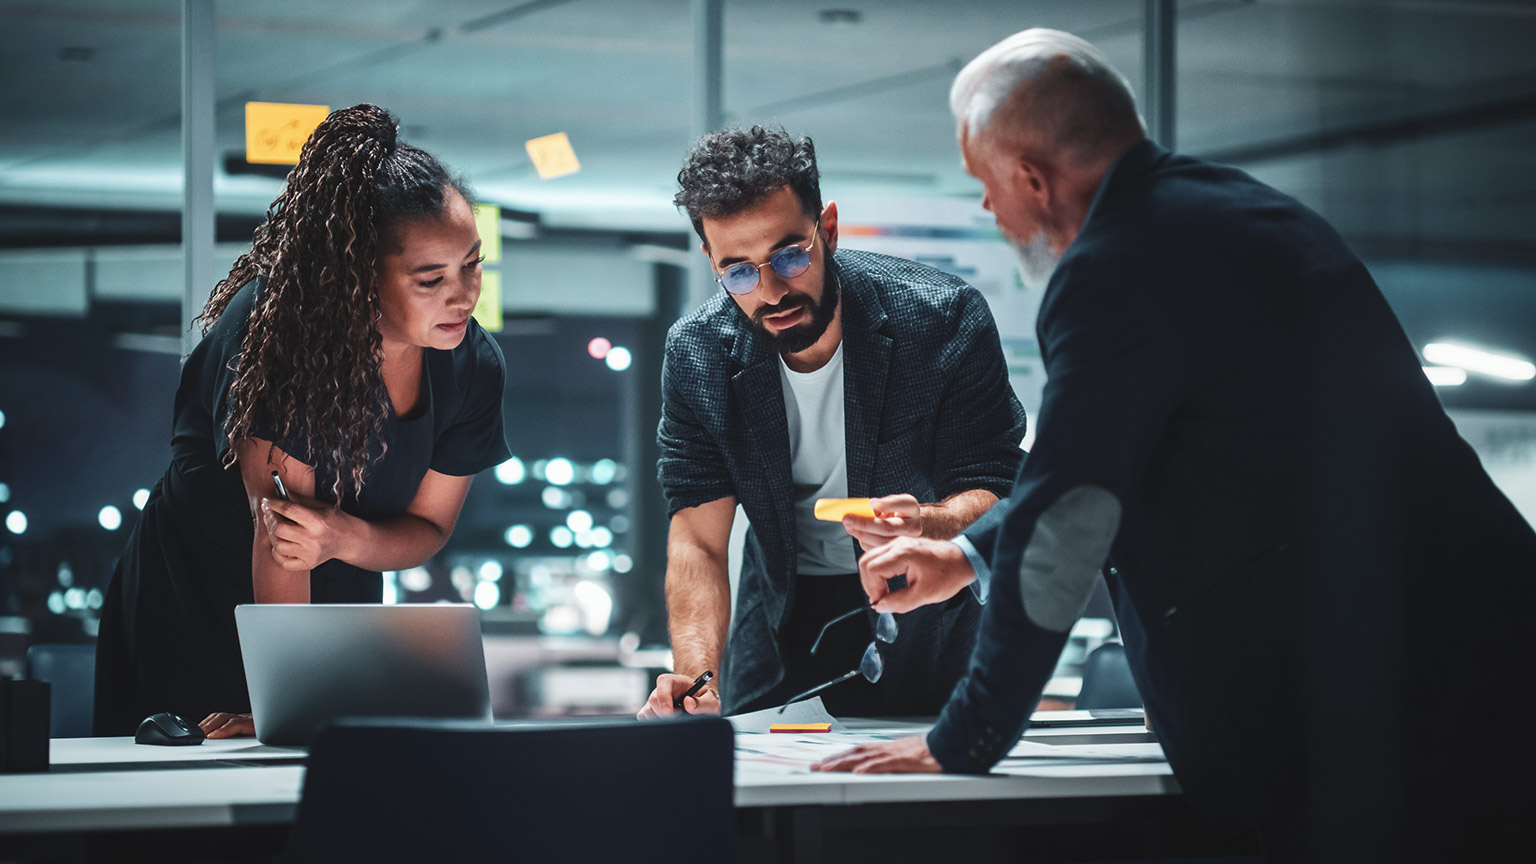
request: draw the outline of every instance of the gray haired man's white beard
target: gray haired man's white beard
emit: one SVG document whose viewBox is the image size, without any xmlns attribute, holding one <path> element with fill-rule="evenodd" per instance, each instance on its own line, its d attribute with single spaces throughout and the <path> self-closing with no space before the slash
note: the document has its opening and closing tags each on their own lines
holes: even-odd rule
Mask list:
<svg viewBox="0 0 1536 864">
<path fill-rule="evenodd" d="M 1043 290 L 1047 285 L 1059 262 L 1061 255 L 1053 250 L 1043 230 L 1029 241 L 1024 243 L 1009 241 L 1015 252 L 1020 274 L 1025 287 L 1030 290 Z"/>
</svg>

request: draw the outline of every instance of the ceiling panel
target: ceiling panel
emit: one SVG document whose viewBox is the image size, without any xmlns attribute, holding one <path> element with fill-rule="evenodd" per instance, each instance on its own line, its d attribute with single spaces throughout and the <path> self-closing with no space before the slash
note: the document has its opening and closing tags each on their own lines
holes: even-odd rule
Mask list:
<svg viewBox="0 0 1536 864">
<path fill-rule="evenodd" d="M 689 140 L 693 40 L 688 0 L 361 0 L 241 2 L 218 2 L 218 143 L 229 154 L 243 147 L 242 104 L 250 99 L 347 105 L 370 100 L 397 112 L 407 138 L 436 152 L 493 200 L 575 224 L 682 229 L 669 202 L 675 173 Z M 1413 0 L 1187 0 L 1178 4 L 1177 140 L 1188 152 L 1225 155 L 1323 211 L 1346 231 L 1437 247 L 1464 241 L 1517 252 L 1530 243 L 1536 128 L 1520 114 L 1536 115 L 1536 3 Z M 1103 47 L 1137 88 L 1142 84 L 1141 0 L 878 2 L 871 0 L 726 0 L 724 106 L 731 123 L 776 122 L 815 138 L 830 188 L 916 195 L 975 195 L 977 185 L 960 172 L 945 97 L 955 69 L 999 37 L 1029 25 L 1050 25 L 1078 32 Z M 97 203 L 114 207 L 175 207 L 179 200 L 179 3 L 174 0 L 58 0 L 0 5 L 0 203 Z M 521 150 L 524 139 L 566 130 L 584 165 L 580 175 L 540 182 Z M 275 180 L 219 178 L 220 208 L 257 214 L 277 191 Z M 857 12 L 855 24 L 827 23 L 825 11 Z"/>
</svg>

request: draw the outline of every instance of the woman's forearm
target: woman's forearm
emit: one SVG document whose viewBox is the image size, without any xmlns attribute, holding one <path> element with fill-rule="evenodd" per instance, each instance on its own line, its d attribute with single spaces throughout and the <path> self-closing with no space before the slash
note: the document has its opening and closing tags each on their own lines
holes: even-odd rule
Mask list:
<svg viewBox="0 0 1536 864">
<path fill-rule="evenodd" d="M 372 521 L 351 516 L 343 545 L 334 557 L 359 568 L 378 571 L 407 569 L 421 565 L 444 546 L 451 534 L 451 529 L 445 529 L 424 518 L 409 514 Z"/>
<path fill-rule="evenodd" d="M 269 540 L 259 521 L 252 549 L 252 580 L 255 603 L 308 603 L 310 599 L 310 570 L 288 570 L 281 567 L 273 558 Z"/>
</svg>

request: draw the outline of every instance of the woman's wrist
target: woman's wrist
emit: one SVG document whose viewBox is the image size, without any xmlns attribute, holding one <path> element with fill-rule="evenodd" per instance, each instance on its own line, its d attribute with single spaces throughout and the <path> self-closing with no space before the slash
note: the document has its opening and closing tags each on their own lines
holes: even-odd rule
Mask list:
<svg viewBox="0 0 1536 864">
<path fill-rule="evenodd" d="M 336 508 L 334 512 L 336 542 L 330 557 L 353 565 L 362 555 L 362 550 L 367 548 L 367 534 L 369 525 L 367 521 Z"/>
</svg>

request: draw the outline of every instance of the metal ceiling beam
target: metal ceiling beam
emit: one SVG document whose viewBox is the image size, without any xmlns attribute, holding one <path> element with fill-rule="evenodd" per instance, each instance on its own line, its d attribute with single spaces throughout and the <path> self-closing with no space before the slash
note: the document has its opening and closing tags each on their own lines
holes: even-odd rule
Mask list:
<svg viewBox="0 0 1536 864">
<path fill-rule="evenodd" d="M 1371 120 L 1262 141 L 1206 151 L 1199 154 L 1203 159 L 1230 164 L 1249 165 L 1260 162 L 1311 155 L 1353 146 L 1384 146 L 1523 123 L 1531 123 L 1536 116 L 1536 93 L 1471 105 L 1463 105 L 1413 115 Z"/>
<path fill-rule="evenodd" d="M 1144 88 L 1143 108 L 1149 136 L 1169 150 L 1175 149 L 1175 92 L 1176 88 L 1175 19 L 1176 13 L 1174 0 L 1145 0 L 1144 29 Z"/>
<path fill-rule="evenodd" d="M 692 141 L 721 128 L 724 122 L 722 82 L 723 72 L 723 0 L 691 0 L 694 51 L 691 130 Z M 685 312 L 698 307 L 710 296 L 714 287 L 714 273 L 708 259 L 701 255 L 694 258 L 695 263 L 690 270 Z"/>
<path fill-rule="evenodd" d="M 182 348 L 184 357 L 197 345 L 200 335 L 193 321 L 205 305 L 214 282 L 215 207 L 213 193 L 215 150 L 215 68 L 216 36 L 214 0 L 183 0 L 182 33 L 182 106 L 181 117 L 184 187 L 181 219 L 184 280 L 182 307 Z"/>
</svg>

